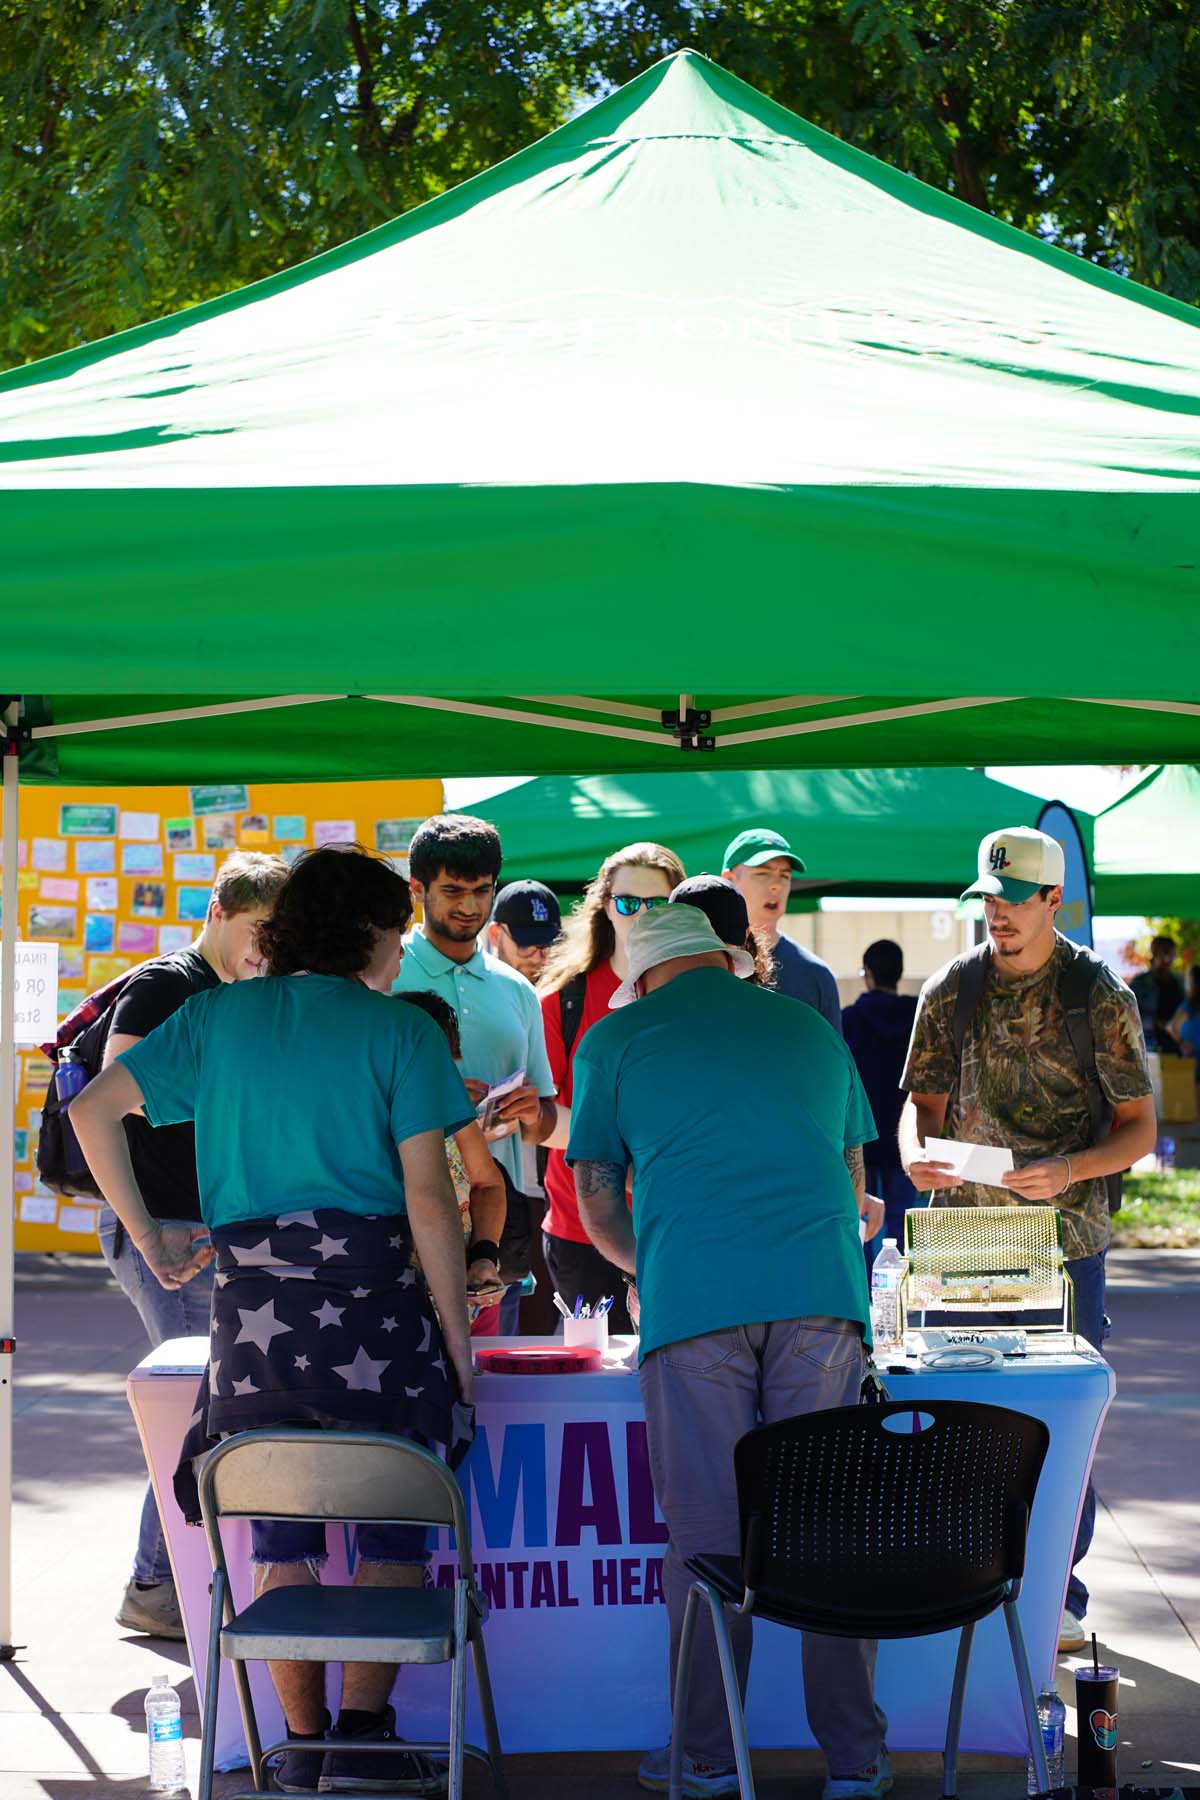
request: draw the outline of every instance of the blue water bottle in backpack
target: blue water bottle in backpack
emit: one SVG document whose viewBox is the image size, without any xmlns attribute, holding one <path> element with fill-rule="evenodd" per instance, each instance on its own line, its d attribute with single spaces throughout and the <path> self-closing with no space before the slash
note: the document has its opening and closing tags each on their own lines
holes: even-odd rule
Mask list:
<svg viewBox="0 0 1200 1800">
<path fill-rule="evenodd" d="M 69 1117 L 69 1104 L 86 1085 L 89 1079 L 88 1071 L 67 1046 L 62 1050 L 54 1074 L 55 1091 L 61 1111 L 61 1127 L 65 1165 L 69 1173 L 86 1172 L 87 1164 Z"/>
</svg>

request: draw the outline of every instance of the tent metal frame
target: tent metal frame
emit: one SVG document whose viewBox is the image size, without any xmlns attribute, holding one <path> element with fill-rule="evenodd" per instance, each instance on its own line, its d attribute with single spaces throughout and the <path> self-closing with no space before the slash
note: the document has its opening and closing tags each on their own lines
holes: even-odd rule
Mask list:
<svg viewBox="0 0 1200 1800">
<path fill-rule="evenodd" d="M 23 728 L 21 699 L 8 697 L 3 714 L 3 802 L 0 823 L 3 848 L 1 888 L 4 922 L 16 921 L 18 911 L 19 755 L 23 741 L 47 741 L 89 733 L 177 723 L 357 699 L 447 712 L 633 742 L 668 752 L 691 749 L 688 721 L 697 716 L 717 725 L 865 696 L 779 696 L 694 715 L 692 695 L 681 693 L 673 727 L 657 708 L 585 696 L 512 696 L 521 701 L 564 709 L 555 714 L 429 695 L 283 695 Z M 0 929 L 0 1661 L 11 1659 L 17 1647 L 12 1643 L 12 1455 L 15 1240 L 15 1005 L 16 931 Z M 876 723 L 1008 703 L 1013 695 L 941 699 L 759 727 L 718 737 L 717 747 L 762 743 Z M 1200 705 L 1177 702 L 1088 698 L 1087 703 L 1200 718 Z M 641 729 L 624 719 L 659 729 Z"/>
</svg>

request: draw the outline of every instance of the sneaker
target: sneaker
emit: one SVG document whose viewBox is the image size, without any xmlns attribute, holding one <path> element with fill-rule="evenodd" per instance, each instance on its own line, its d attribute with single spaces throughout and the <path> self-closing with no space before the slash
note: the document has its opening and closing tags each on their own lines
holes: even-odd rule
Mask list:
<svg viewBox="0 0 1200 1800">
<path fill-rule="evenodd" d="M 879 1800 L 893 1786 L 893 1776 L 886 1748 L 882 1746 L 876 1763 L 843 1777 L 831 1777 L 825 1782 L 821 1800 Z"/>
<path fill-rule="evenodd" d="M 1058 1645 L 1059 1652 L 1078 1652 L 1084 1648 L 1086 1635 L 1082 1620 L 1068 1608 L 1062 1615 Z"/>
<path fill-rule="evenodd" d="M 127 1585 L 115 1622 L 126 1629 L 153 1637 L 182 1641 L 185 1635 L 174 1583 L 169 1579 L 143 1588 L 132 1578 Z"/>
<path fill-rule="evenodd" d="M 316 1795 L 325 1760 L 326 1736 L 332 1721 L 326 1713 L 325 1726 L 321 1732 L 313 1735 L 312 1749 L 297 1748 L 286 1751 L 270 1769 L 271 1785 L 275 1791 L 285 1794 Z"/>
<path fill-rule="evenodd" d="M 395 1730 L 395 1710 L 388 1706 L 368 1729 L 349 1733 L 338 1722 L 329 1733 L 323 1771 L 320 1776 L 317 1790 L 320 1794 L 370 1792 L 419 1795 L 444 1793 L 448 1783 L 447 1770 L 438 1768 L 427 1756 L 418 1753 L 400 1754 L 348 1749 L 357 1737 L 398 1740 Z"/>
<path fill-rule="evenodd" d="M 691 1757 L 684 1752 L 682 1790 L 686 1796 L 739 1797 L 740 1789 L 736 1768 L 726 1768 Z M 637 1774 L 638 1784 L 647 1791 L 665 1793 L 669 1792 L 670 1745 L 647 1753 L 640 1764 Z"/>
</svg>

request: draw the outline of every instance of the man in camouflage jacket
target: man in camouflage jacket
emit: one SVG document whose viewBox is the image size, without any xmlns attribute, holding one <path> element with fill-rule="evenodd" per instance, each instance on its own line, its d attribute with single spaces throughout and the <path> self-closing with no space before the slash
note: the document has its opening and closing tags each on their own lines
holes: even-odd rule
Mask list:
<svg viewBox="0 0 1200 1800">
<path fill-rule="evenodd" d="M 1154 1148 L 1157 1126 L 1137 1003 L 1123 981 L 1101 966 L 1091 989 L 1088 1008 L 1099 1079 L 1113 1116 L 1111 1134 L 1094 1145 L 1086 1082 L 1066 1028 L 1061 981 L 1074 956 L 1070 943 L 1053 929 L 1061 901 L 1064 863 L 1061 845 L 1038 831 L 1015 828 L 990 834 L 980 845 L 978 879 L 963 897 L 983 896 L 991 959 L 980 1000 L 966 1030 L 959 1066 L 953 1030 L 959 975 L 953 964 L 933 975 L 922 990 L 902 1086 L 909 1091 L 898 1134 L 905 1170 L 918 1190 L 932 1191 L 931 1204 L 995 1206 L 1049 1204 L 1061 1210 L 1066 1266 L 1074 1284 L 1077 1330 L 1099 1350 L 1106 1334 L 1104 1261 L 1111 1233 L 1104 1176 L 1127 1168 Z M 931 1136 L 1010 1148 L 1015 1166 L 1000 1189 L 964 1181 L 947 1164 L 927 1160 L 923 1143 Z M 1093 1534 L 1095 1499 L 1090 1482 L 1074 1553 L 1060 1648 L 1081 1648 L 1089 1594 L 1077 1571 Z"/>
</svg>

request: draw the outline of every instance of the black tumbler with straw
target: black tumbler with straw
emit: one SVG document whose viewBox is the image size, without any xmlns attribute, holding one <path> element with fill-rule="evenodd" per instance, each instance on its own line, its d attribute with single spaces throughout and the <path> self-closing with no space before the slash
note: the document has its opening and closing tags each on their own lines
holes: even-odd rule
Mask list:
<svg viewBox="0 0 1200 1800">
<path fill-rule="evenodd" d="M 1118 1692 L 1119 1672 L 1118 1667 L 1099 1665 L 1096 1634 L 1092 1633 L 1092 1664 L 1075 1670 L 1078 1744 L 1077 1788 L 1081 1791 L 1091 1790 L 1094 1795 L 1115 1797 L 1117 1784 Z"/>
</svg>

